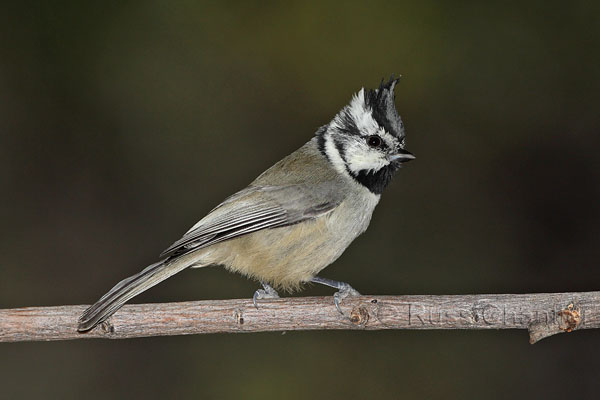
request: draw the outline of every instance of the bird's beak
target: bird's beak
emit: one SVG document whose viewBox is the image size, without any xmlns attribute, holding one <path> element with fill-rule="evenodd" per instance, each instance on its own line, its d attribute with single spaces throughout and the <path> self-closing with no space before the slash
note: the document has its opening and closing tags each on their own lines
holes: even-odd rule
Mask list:
<svg viewBox="0 0 600 400">
<path fill-rule="evenodd" d="M 390 161 L 395 161 L 401 163 L 407 162 L 412 160 L 416 158 L 413 154 L 403 149 L 398 149 L 397 153 L 393 154 L 388 157 Z"/>
</svg>

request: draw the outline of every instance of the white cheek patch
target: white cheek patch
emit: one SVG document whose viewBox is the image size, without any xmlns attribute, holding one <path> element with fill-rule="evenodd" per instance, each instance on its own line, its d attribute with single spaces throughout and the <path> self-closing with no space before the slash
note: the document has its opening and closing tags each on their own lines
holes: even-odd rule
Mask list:
<svg viewBox="0 0 600 400">
<path fill-rule="evenodd" d="M 353 173 L 357 173 L 362 170 L 373 171 L 377 171 L 386 166 L 389 165 L 389 160 L 386 155 L 379 150 L 371 148 L 366 145 L 366 135 L 363 139 L 365 143 L 359 142 L 354 142 L 349 145 L 345 153 L 348 167 Z M 398 142 L 396 138 L 382 128 L 378 129 L 372 133 L 379 135 L 382 139 L 389 147 L 394 149 L 398 146 Z"/>
<path fill-rule="evenodd" d="M 354 174 L 358 174 L 361 171 L 365 170 L 370 171 L 377 171 L 389 164 L 389 162 L 385 156 L 377 150 L 369 148 L 368 145 L 357 142 L 346 142 L 346 146 L 344 150 L 345 160 L 342 157 L 330 133 L 325 133 L 325 144 L 324 148 L 327 156 L 334 168 L 340 173 L 349 176 L 348 169 Z"/>
<path fill-rule="evenodd" d="M 389 164 L 389 162 L 385 156 L 385 155 L 378 151 L 379 150 L 372 149 L 360 143 L 351 143 L 346 150 L 345 154 L 348 167 L 353 173 L 357 174 L 361 171 L 365 170 L 370 171 L 377 171 Z"/>
</svg>

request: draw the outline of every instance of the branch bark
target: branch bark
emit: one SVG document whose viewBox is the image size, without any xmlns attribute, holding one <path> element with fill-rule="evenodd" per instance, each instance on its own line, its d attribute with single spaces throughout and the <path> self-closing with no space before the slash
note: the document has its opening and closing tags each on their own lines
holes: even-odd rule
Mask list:
<svg viewBox="0 0 600 400">
<path fill-rule="evenodd" d="M 343 316 L 335 309 L 332 297 L 295 297 L 260 301 L 257 310 L 249 299 L 126 305 L 107 321 L 87 333 L 77 333 L 77 319 L 87 306 L 32 307 L 0 310 L 0 342 L 62 340 L 92 338 L 118 339 L 139 337 L 213 333 L 341 329 L 366 330 L 397 329 L 528 329 L 531 344 L 557 333 L 600 327 L 600 292 L 580 292 L 576 293 L 469 295 L 363 296 L 345 299 L 342 304 Z"/>
</svg>

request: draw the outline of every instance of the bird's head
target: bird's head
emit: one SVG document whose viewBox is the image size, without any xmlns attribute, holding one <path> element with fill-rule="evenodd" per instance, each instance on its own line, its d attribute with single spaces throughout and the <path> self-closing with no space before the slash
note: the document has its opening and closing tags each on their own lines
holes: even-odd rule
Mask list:
<svg viewBox="0 0 600 400">
<path fill-rule="evenodd" d="M 405 135 L 403 123 L 395 108 L 394 97 L 394 88 L 399 79 L 392 78 L 387 82 L 382 81 L 378 89 L 365 90 L 364 88 L 354 95 L 349 104 L 342 109 L 327 126 L 318 133 L 319 147 L 329 160 L 340 173 L 349 175 L 355 180 L 366 187 L 375 194 L 380 194 L 390 181 L 395 171 L 399 169 L 402 163 L 409 161 L 415 158 L 412 154 L 405 150 Z"/>
</svg>

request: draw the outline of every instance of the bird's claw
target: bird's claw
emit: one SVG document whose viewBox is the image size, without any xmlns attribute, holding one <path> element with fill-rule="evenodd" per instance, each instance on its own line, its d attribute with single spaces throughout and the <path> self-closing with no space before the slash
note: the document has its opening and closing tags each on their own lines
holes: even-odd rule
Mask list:
<svg viewBox="0 0 600 400">
<path fill-rule="evenodd" d="M 348 297 L 360 296 L 361 294 L 347 283 L 343 283 L 343 285 L 338 292 L 335 292 L 333 296 L 334 298 L 334 303 L 336 308 L 340 314 L 344 315 L 340 305 L 343 300 Z"/>
<path fill-rule="evenodd" d="M 253 305 L 254 305 L 256 309 L 258 309 L 257 300 L 268 299 L 272 299 L 279 298 L 279 296 L 276 290 L 266 283 L 260 282 L 264 289 L 260 289 L 256 290 L 253 296 Z"/>
<path fill-rule="evenodd" d="M 347 283 L 319 277 L 315 276 L 316 277 L 311 278 L 311 282 L 320 284 L 324 285 L 338 289 L 338 292 L 334 293 L 334 303 L 336 308 L 340 314 L 345 315 L 341 309 L 340 305 L 343 300 L 348 297 L 360 296 L 360 293 L 353 288 Z"/>
</svg>

